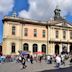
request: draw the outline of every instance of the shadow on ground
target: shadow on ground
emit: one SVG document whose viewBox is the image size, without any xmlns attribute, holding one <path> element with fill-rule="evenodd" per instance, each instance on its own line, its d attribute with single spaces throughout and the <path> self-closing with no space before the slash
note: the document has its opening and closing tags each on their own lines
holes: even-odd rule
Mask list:
<svg viewBox="0 0 72 72">
<path fill-rule="evenodd" d="M 41 72 L 72 72 L 72 65 L 71 67 L 64 68 L 54 69 L 50 70 L 38 71 Z"/>
</svg>

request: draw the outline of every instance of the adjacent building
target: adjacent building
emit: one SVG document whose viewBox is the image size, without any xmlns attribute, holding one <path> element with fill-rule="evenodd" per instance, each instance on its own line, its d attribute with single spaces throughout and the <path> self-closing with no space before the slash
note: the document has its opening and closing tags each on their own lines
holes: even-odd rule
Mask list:
<svg viewBox="0 0 72 72">
<path fill-rule="evenodd" d="M 52 55 L 56 53 L 60 54 L 65 48 L 69 53 L 72 49 L 72 25 L 67 22 L 66 20 L 61 17 L 60 12 L 61 10 L 57 8 L 54 11 L 54 15 L 55 13 L 53 20 L 50 20 L 46 22 L 31 20 L 17 17 L 15 14 L 15 12 L 13 16 L 5 16 L 3 20 L 3 42 L 2 46 L 3 46 L 2 50 L 3 54 L 7 55 L 10 54 L 18 54 L 18 51 L 21 50 L 29 51 L 31 54 L 35 54 L 33 53 L 36 52 L 40 51 L 45 53 L 48 54 Z"/>
</svg>

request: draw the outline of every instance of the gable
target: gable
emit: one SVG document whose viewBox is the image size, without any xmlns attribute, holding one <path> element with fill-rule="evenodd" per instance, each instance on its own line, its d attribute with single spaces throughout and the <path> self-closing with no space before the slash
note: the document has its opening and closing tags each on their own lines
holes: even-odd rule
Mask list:
<svg viewBox="0 0 72 72">
<path fill-rule="evenodd" d="M 63 26 L 68 27 L 72 27 L 72 25 L 68 23 L 62 23 L 64 22 L 56 24 L 58 26 Z"/>
</svg>

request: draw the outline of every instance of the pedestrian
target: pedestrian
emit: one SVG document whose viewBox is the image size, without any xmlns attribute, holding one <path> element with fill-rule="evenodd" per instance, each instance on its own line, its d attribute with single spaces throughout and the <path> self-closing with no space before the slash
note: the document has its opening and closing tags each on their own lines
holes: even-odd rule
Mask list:
<svg viewBox="0 0 72 72">
<path fill-rule="evenodd" d="M 41 64 L 42 58 L 42 56 L 41 55 L 39 60 Z"/>
<path fill-rule="evenodd" d="M 1 55 L 0 57 L 0 64 L 1 62 Z"/>
<path fill-rule="evenodd" d="M 65 66 L 65 55 L 63 53 L 61 56 L 61 64 Z"/>
<path fill-rule="evenodd" d="M 56 57 L 56 67 L 59 68 L 61 63 L 61 58 L 58 54 Z"/>
<path fill-rule="evenodd" d="M 30 61 L 32 65 L 33 63 L 33 56 L 31 54 Z"/>
<path fill-rule="evenodd" d="M 47 57 L 47 63 L 50 64 L 50 58 L 51 58 L 49 54 Z"/>
<path fill-rule="evenodd" d="M 27 57 L 27 61 L 30 62 L 30 55 L 28 53 Z"/>
<path fill-rule="evenodd" d="M 22 65 L 23 67 L 21 68 L 25 69 L 27 67 L 26 64 L 26 60 L 24 56 L 22 56 Z"/>
<path fill-rule="evenodd" d="M 50 55 L 50 64 L 52 64 L 52 57 Z"/>
<path fill-rule="evenodd" d="M 22 57 L 20 55 L 18 58 L 19 63 L 20 62 L 22 61 Z"/>
</svg>

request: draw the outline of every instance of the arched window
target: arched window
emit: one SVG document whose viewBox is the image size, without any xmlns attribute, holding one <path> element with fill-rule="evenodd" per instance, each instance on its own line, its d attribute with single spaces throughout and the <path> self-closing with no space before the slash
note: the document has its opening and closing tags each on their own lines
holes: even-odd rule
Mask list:
<svg viewBox="0 0 72 72">
<path fill-rule="evenodd" d="M 11 52 L 14 53 L 15 53 L 15 43 L 12 43 L 11 48 Z"/>
<path fill-rule="evenodd" d="M 59 54 L 59 45 L 57 43 L 55 46 L 55 54 Z"/>
<path fill-rule="evenodd" d="M 46 45 L 44 44 L 42 44 L 42 52 L 46 53 Z"/>
<path fill-rule="evenodd" d="M 28 51 L 29 46 L 28 45 L 27 43 L 24 43 L 23 48 L 24 51 Z"/>
<path fill-rule="evenodd" d="M 37 52 L 38 50 L 38 45 L 37 44 L 33 44 L 33 52 Z"/>
</svg>

